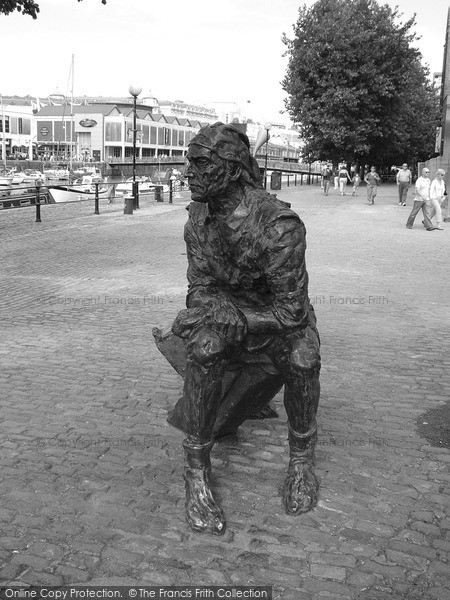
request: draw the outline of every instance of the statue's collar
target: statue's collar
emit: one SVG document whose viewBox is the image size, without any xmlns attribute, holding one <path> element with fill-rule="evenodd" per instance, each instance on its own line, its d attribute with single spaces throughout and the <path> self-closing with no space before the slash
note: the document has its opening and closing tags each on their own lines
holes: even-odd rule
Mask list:
<svg viewBox="0 0 450 600">
<path fill-rule="evenodd" d="M 218 217 L 210 212 L 209 208 L 206 204 L 206 213 L 204 222 L 207 224 L 214 221 L 223 223 L 230 228 L 234 230 L 238 229 L 251 212 L 251 206 L 247 199 L 247 194 L 227 217 Z"/>
</svg>

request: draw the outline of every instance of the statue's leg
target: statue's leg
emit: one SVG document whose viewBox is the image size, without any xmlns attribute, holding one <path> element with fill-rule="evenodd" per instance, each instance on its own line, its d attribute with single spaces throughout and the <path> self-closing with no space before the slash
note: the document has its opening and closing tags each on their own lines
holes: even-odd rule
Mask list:
<svg viewBox="0 0 450 600">
<path fill-rule="evenodd" d="M 287 476 L 284 483 L 283 496 L 284 505 L 287 513 L 295 515 L 307 512 L 316 506 L 318 499 L 318 493 L 319 485 L 314 471 L 315 463 L 315 446 L 317 438 L 317 428 L 315 423 L 308 431 L 302 434 L 296 432 L 289 427 L 289 437 L 290 461 Z"/>
<path fill-rule="evenodd" d="M 193 530 L 221 535 L 225 532 L 226 524 L 221 508 L 217 503 L 210 488 L 210 452 L 213 444 L 212 433 L 221 398 L 222 380 L 228 362 L 223 357 L 224 346 L 219 336 L 214 332 L 204 329 L 190 340 L 189 349 L 189 357 L 186 364 L 183 398 L 183 428 L 187 435 L 183 444 L 185 455 L 184 477 L 186 492 L 186 519 Z"/>
<path fill-rule="evenodd" d="M 199 444 L 187 437 L 183 444 L 185 455 L 184 475 L 186 495 L 186 518 L 190 526 L 194 531 L 203 532 L 209 532 L 216 535 L 221 535 L 225 532 L 226 524 L 222 510 L 215 500 L 210 487 L 210 476 L 211 472 L 210 453 L 213 443 Z"/>
<path fill-rule="evenodd" d="M 315 447 L 317 439 L 316 413 L 318 408 L 320 393 L 319 373 L 320 367 L 319 341 L 314 329 L 308 329 L 302 338 L 286 340 L 285 352 L 280 352 L 278 364 L 284 376 L 285 386 L 285 394 L 284 401 L 289 423 L 289 439 L 290 461 L 283 493 L 284 504 L 287 512 L 295 515 L 307 512 L 317 504 L 319 484 L 314 472 L 315 462 Z"/>
</svg>

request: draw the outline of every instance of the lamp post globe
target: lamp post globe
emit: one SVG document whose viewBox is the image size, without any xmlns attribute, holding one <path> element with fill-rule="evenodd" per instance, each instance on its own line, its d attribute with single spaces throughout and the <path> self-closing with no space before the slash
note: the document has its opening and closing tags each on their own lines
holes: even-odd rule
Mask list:
<svg viewBox="0 0 450 600">
<path fill-rule="evenodd" d="M 142 87 L 135 83 L 131 83 L 129 86 L 128 90 L 131 96 L 132 96 L 135 98 L 137 98 L 140 94 L 142 91 Z"/>
<path fill-rule="evenodd" d="M 142 91 L 142 87 L 135 83 L 131 83 L 128 89 L 130 94 L 133 98 L 133 175 L 132 192 L 134 200 L 133 201 L 133 208 L 137 209 L 139 206 L 138 183 L 136 183 L 136 136 L 137 126 L 136 122 L 137 118 L 136 103 L 137 98 Z"/>
</svg>

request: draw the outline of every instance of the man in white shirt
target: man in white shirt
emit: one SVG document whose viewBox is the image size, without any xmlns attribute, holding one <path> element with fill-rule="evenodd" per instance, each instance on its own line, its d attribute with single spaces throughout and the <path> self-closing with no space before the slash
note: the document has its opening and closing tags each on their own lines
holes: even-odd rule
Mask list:
<svg viewBox="0 0 450 600">
<path fill-rule="evenodd" d="M 408 167 L 408 166 L 405 162 L 397 173 L 396 179 L 398 188 L 399 200 L 398 205 L 406 206 L 407 193 L 412 182 L 412 174 Z"/>
<path fill-rule="evenodd" d="M 436 229 L 433 225 L 430 219 L 430 187 L 431 183 L 430 178 L 430 170 L 426 167 L 422 169 L 422 175 L 417 180 L 415 185 L 416 193 L 413 208 L 408 218 L 406 225 L 407 229 L 412 229 L 416 217 L 421 208 L 424 216 L 423 224 L 427 231 L 432 231 Z"/>
</svg>

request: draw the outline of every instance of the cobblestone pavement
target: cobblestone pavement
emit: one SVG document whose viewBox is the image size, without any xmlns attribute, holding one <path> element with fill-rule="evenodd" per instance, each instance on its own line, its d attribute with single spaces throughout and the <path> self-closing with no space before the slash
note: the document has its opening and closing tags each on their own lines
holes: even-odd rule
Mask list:
<svg viewBox="0 0 450 600">
<path fill-rule="evenodd" d="M 173 205 L 144 201 L 134 215 L 124 215 L 122 204 L 101 205 L 99 216 L 88 203 L 42 207 L 42 223 L 35 223 L 33 207 L 1 212 L 1 325 L 0 584 L 60 585 L 69 583 L 167 585 L 274 585 L 274 597 L 286 600 L 343 599 L 385 600 L 450 599 L 450 450 L 433 446 L 416 432 L 421 415 L 448 402 L 450 367 L 448 328 L 450 223 L 441 231 L 426 232 L 418 219 L 413 231 L 404 227 L 411 206 L 398 207 L 394 186 L 381 187 L 375 206 L 368 206 L 363 187 L 359 197 L 322 196 L 318 185 L 286 188 L 278 194 L 303 216 L 308 232 L 307 264 L 310 275 L 310 295 L 316 309 L 322 340 L 323 365 L 317 469 L 321 484 L 320 506 L 306 516 L 288 517 L 281 506 L 281 489 L 287 464 L 286 418 L 280 394 L 276 401 L 280 419 L 245 423 L 236 439 L 224 441 L 213 449 L 214 483 L 229 523 L 223 539 L 191 533 L 184 520 L 181 434 L 166 424 L 166 413 L 180 395 L 181 380 L 154 347 L 151 328 L 169 322 L 184 305 L 186 260 L 182 230 L 186 218 L 185 201 L 177 199 Z"/>
</svg>

